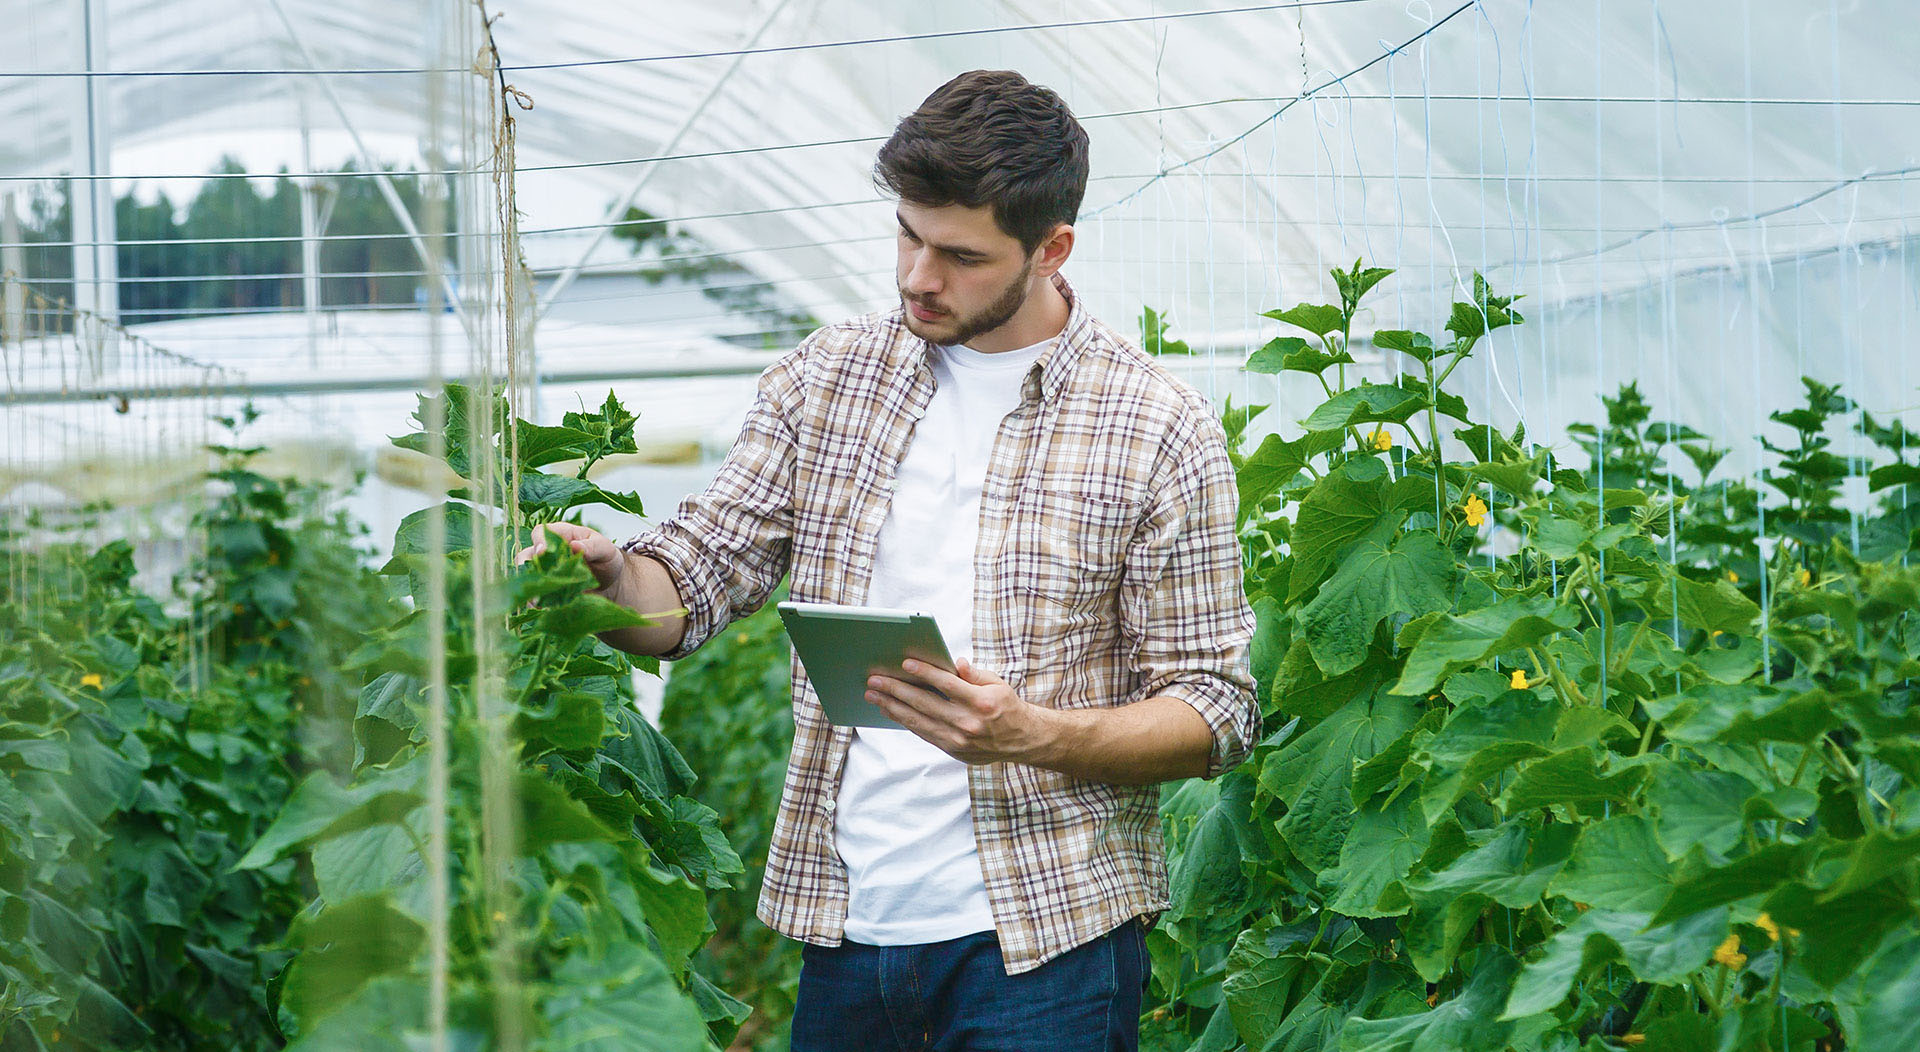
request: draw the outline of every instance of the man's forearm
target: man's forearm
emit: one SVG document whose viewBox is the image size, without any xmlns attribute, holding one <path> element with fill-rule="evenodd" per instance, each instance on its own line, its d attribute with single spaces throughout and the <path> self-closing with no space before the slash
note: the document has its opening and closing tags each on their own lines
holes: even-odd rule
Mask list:
<svg viewBox="0 0 1920 1052">
<path fill-rule="evenodd" d="M 679 612 L 684 605 L 671 575 L 663 564 L 650 557 L 626 551 L 624 575 L 612 586 L 590 592 L 640 613 L 654 617 L 656 623 L 648 626 L 624 628 L 601 633 L 598 638 L 615 648 L 632 654 L 657 655 L 668 653 L 679 645 L 685 634 L 687 620 Z"/>
<path fill-rule="evenodd" d="M 1154 696 L 1119 708 L 1043 710 L 1054 731 L 1029 763 L 1076 777 L 1116 784 L 1138 785 L 1206 775 L 1214 738 L 1206 720 L 1189 703 L 1171 696 Z"/>
</svg>

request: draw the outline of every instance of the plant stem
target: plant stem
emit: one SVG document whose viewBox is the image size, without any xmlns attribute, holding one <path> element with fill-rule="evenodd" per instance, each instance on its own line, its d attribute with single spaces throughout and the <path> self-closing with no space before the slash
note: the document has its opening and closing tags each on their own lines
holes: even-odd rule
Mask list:
<svg viewBox="0 0 1920 1052">
<path fill-rule="evenodd" d="M 1626 666 L 1631 656 L 1644 637 L 1651 623 L 1650 619 L 1640 621 L 1634 633 L 1630 638 L 1629 643 L 1612 665 L 1612 676 L 1617 678 L 1626 670 Z"/>
<path fill-rule="evenodd" d="M 1584 694 L 1574 682 L 1560 668 L 1548 649 L 1544 654 L 1529 646 L 1528 653 L 1537 666 L 1543 662 L 1551 676 L 1551 681 L 1564 703 L 1571 705 L 1577 704 L 1584 706 L 1589 703 Z"/>
</svg>

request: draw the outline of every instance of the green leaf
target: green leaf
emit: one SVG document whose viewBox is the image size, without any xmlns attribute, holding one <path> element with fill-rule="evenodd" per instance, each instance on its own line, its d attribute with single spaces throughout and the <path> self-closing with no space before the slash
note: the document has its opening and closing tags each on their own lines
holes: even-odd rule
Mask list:
<svg viewBox="0 0 1920 1052">
<path fill-rule="evenodd" d="M 292 793 L 285 807 L 252 847 L 232 868 L 236 871 L 266 867 L 289 851 L 319 839 L 340 835 L 370 825 L 396 822 L 424 801 L 421 792 L 427 759 L 421 754 L 400 767 L 367 771 L 351 787 L 341 788 L 329 773 L 322 771 L 308 776 Z"/>
<path fill-rule="evenodd" d="M 1400 780 L 1417 746 L 1430 739 L 1444 721 L 1446 711 L 1439 706 L 1426 710 L 1418 723 L 1377 753 L 1354 768 L 1351 791 L 1352 799 L 1356 807 L 1364 805 L 1380 791 Z"/>
<path fill-rule="evenodd" d="M 721 989 L 697 970 L 690 970 L 688 974 L 688 988 L 702 1020 L 709 1023 L 724 1021 L 737 1027 L 755 1011 L 752 1006 Z"/>
<path fill-rule="evenodd" d="M 1428 392 L 1417 387 L 1388 384 L 1363 383 L 1355 387 L 1339 392 L 1316 408 L 1301 424 L 1307 431 L 1338 430 L 1359 423 L 1389 423 L 1402 424 L 1429 405 Z M 1443 413 L 1464 419 L 1466 407 L 1456 397 L 1441 392 L 1438 409 Z"/>
<path fill-rule="evenodd" d="M 1308 961 L 1292 948 L 1284 930 L 1276 932 L 1270 918 L 1263 918 L 1240 932 L 1226 961 L 1227 975 L 1222 985 L 1222 993 L 1236 1033 L 1251 1047 L 1262 1047 L 1281 1030 L 1294 999 L 1295 988 L 1307 968 Z"/>
<path fill-rule="evenodd" d="M 599 596 L 582 594 L 558 606 L 544 608 L 533 618 L 534 630 L 542 632 L 566 645 L 570 645 L 590 635 L 621 628 L 649 625 L 653 622 L 637 612 Z"/>
<path fill-rule="evenodd" d="M 1331 269 L 1331 274 L 1341 295 L 1342 302 L 1351 310 L 1378 282 L 1395 272 L 1389 268 L 1361 268 L 1361 261 L 1357 259 L 1351 271 L 1343 271 L 1336 267 Z"/>
<path fill-rule="evenodd" d="M 1667 901 L 1654 916 L 1651 924 L 1664 924 L 1707 910 L 1771 891 L 1799 877 L 1806 869 L 1812 855 L 1812 844 L 1773 843 L 1765 846 L 1726 865 L 1712 868 L 1676 883 Z"/>
<path fill-rule="evenodd" d="M 494 436 L 505 428 L 506 405 L 503 399 L 493 399 L 491 427 L 483 424 L 477 436 L 470 415 L 473 400 L 469 387 L 458 383 L 446 383 L 444 387 L 444 399 L 441 392 L 417 395 L 417 408 L 412 417 L 421 428 L 421 432 L 393 439 L 394 445 L 425 454 L 431 452 L 430 423 L 436 404 L 444 405 L 443 447 L 445 463 L 463 478 L 472 478 L 474 454 L 491 448 Z"/>
<path fill-rule="evenodd" d="M 425 864 L 414 846 L 422 824 L 417 813 L 409 823 L 416 829 L 414 835 L 398 824 L 374 825 L 313 844 L 311 858 L 321 900 L 338 902 L 359 896 L 387 894 L 396 907 L 416 917 L 426 917 L 429 906 Z"/>
<path fill-rule="evenodd" d="M 659 870 L 651 866 L 641 866 L 632 873 L 631 887 L 642 906 L 647 923 L 658 939 L 663 957 L 670 969 L 677 971 L 685 967 L 688 959 L 702 944 L 714 926 L 707 909 L 705 892 L 682 875 Z"/>
<path fill-rule="evenodd" d="M 689 997 L 681 993 L 663 962 L 633 942 L 615 941 L 601 950 L 582 947 L 567 955 L 556 968 L 550 994 L 539 1007 L 547 1023 L 546 1040 L 540 1048 L 573 1052 L 700 1052 L 707 1047 L 707 1029 Z"/>
<path fill-rule="evenodd" d="M 559 462 L 583 459 L 595 449 L 598 443 L 597 437 L 577 428 L 536 425 L 522 421 L 516 424 L 517 444 L 520 464 L 525 468 L 536 468 Z"/>
<path fill-rule="evenodd" d="M 416 1052 L 420 1045 L 410 1039 L 427 1029 L 427 983 L 411 976 L 389 975 L 368 980 L 349 1001 L 317 1020 L 302 1019 L 300 1035 L 287 1048 L 287 1052 L 335 1052 L 351 1048 L 355 1052 Z"/>
<path fill-rule="evenodd" d="M 1744 633 L 1759 615 L 1759 606 L 1741 594 L 1731 582 L 1719 577 L 1708 584 L 1676 575 L 1672 580 L 1673 591 L 1662 585 L 1655 585 L 1643 597 L 1641 606 L 1653 617 L 1676 617 L 1685 625 L 1708 632 Z"/>
<path fill-rule="evenodd" d="M 1170 339 L 1166 336 L 1169 316 L 1161 314 L 1147 306 L 1143 311 L 1141 323 L 1142 340 L 1140 345 L 1149 355 L 1192 354 L 1192 350 L 1185 341 Z"/>
<path fill-rule="evenodd" d="M 1226 437 L 1228 449 L 1236 451 L 1240 448 L 1245 431 L 1251 422 L 1271 406 L 1270 404 L 1235 406 L 1230 393 L 1225 400 L 1225 405 L 1220 414 L 1220 422 Z"/>
<path fill-rule="evenodd" d="M 600 695 L 579 691 L 556 691 L 549 694 L 540 710 L 523 710 L 516 722 L 516 728 L 523 739 L 541 739 L 559 749 L 587 749 L 597 744 L 605 732 L 604 703 Z"/>
<path fill-rule="evenodd" d="M 406 969 L 424 951 L 426 932 L 419 922 L 397 910 L 383 896 L 365 896 L 332 905 L 299 927 L 295 937 L 308 948 L 289 967 L 283 995 L 285 1006 L 298 1017 L 311 1022 L 338 1008 L 371 979 Z"/>
<path fill-rule="evenodd" d="M 1405 881 L 1413 903 L 1404 927 L 1409 955 L 1417 971 L 1430 982 L 1437 982 L 1449 969 L 1456 953 L 1490 901 L 1512 908 L 1524 908 L 1536 903 L 1567 860 L 1577 830 L 1572 825 L 1556 824 L 1537 830 L 1513 821 L 1498 830 L 1492 840 L 1457 859 L 1441 871 Z"/>
<path fill-rule="evenodd" d="M 1199 816 L 1169 868 L 1169 888 L 1173 904 L 1172 917 L 1204 916 L 1243 897 L 1247 885 L 1241 867 L 1242 853 L 1240 845 L 1253 783 L 1246 777 L 1236 777 L 1221 789 L 1232 787 L 1238 791 L 1213 793 L 1214 800 Z"/>
<path fill-rule="evenodd" d="M 1707 911 L 1687 917 L 1674 924 L 1649 927 L 1647 915 L 1596 909 L 1588 911 L 1547 942 L 1543 956 L 1527 964 L 1513 985 L 1501 1019 L 1518 1019 L 1557 1008 L 1567 997 L 1576 979 L 1611 961 L 1623 961 L 1636 977 L 1651 983 L 1677 983 L 1705 963 L 1729 930 L 1726 910 Z"/>
<path fill-rule="evenodd" d="M 627 837 L 626 833 L 609 828 L 547 778 L 534 771 L 522 771 L 515 781 L 515 796 L 521 808 L 522 850 L 535 853 L 555 843 L 603 841 L 613 843 L 623 842 Z"/>
<path fill-rule="evenodd" d="M 594 436 L 596 447 L 592 454 L 603 456 L 610 453 L 631 453 L 637 450 L 633 435 L 637 417 L 623 407 L 611 389 L 599 411 L 594 413 L 570 412 L 563 414 L 561 426 Z"/>
<path fill-rule="evenodd" d="M 1422 531 L 1404 534 L 1387 543 L 1372 539 L 1363 540 L 1348 554 L 1311 603 L 1300 611 L 1300 626 L 1317 665 L 1327 674 L 1340 674 L 1357 667 L 1365 659 L 1379 621 L 1398 615 L 1413 617 L 1449 607 L 1457 569 L 1452 555 L 1433 533 Z"/>
<path fill-rule="evenodd" d="M 1296 602 L 1311 592 L 1344 549 L 1364 536 L 1397 527 L 1402 518 L 1397 487 L 1388 479 L 1386 466 L 1371 457 L 1347 461 L 1314 485 L 1302 500 L 1289 540 L 1293 564 L 1289 582 L 1288 603 Z M 1330 433 L 1338 444 L 1338 431 Z"/>
<path fill-rule="evenodd" d="M 1512 1025 L 1493 1019 L 1514 981 L 1518 963 L 1498 947 L 1485 948 L 1468 972 L 1467 985 L 1460 995 L 1427 1011 L 1381 1019 L 1350 1018 L 1341 1034 L 1340 1052 L 1463 1052 L 1504 1047 Z"/>
<path fill-rule="evenodd" d="M 435 554 L 430 538 L 431 518 L 435 510 L 429 507 L 407 515 L 396 530 L 393 548 L 395 558 L 382 568 L 383 574 L 404 572 L 410 567 L 398 556 L 424 554 Z M 448 553 L 471 550 L 478 512 L 471 506 L 455 502 L 444 502 L 439 509 L 444 516 L 444 546 L 441 550 Z"/>
<path fill-rule="evenodd" d="M 1277 374 L 1284 371 L 1295 371 L 1319 375 L 1331 366 L 1354 363 L 1352 357 L 1345 350 L 1330 354 L 1315 347 L 1304 339 L 1296 337 L 1276 337 L 1251 355 L 1244 367 L 1247 371 L 1262 374 Z"/>
<path fill-rule="evenodd" d="M 1876 828 L 1868 832 L 1866 836 L 1851 843 L 1849 852 L 1845 855 L 1846 867 L 1838 879 L 1822 892 L 1821 900 L 1829 901 L 1866 889 L 1882 881 L 1911 874 L 1913 860 L 1920 857 L 1920 831 L 1903 837 Z"/>
<path fill-rule="evenodd" d="M 1352 916 L 1372 917 L 1404 912 L 1405 906 L 1382 908 L 1382 897 L 1389 887 L 1406 876 L 1429 845 L 1430 831 L 1410 796 L 1402 796 L 1380 810 L 1364 810 L 1357 816 L 1342 848 L 1337 866 L 1322 876 L 1321 888 L 1332 896 L 1327 908 Z"/>
<path fill-rule="evenodd" d="M 1288 803 L 1288 812 L 1279 830 L 1308 865 L 1318 870 L 1334 866 L 1355 811 L 1350 795 L 1354 764 L 1375 755 L 1414 725 L 1419 715 L 1410 700 L 1378 693 L 1355 699 L 1267 758 L 1258 772 L 1261 791 Z"/>
<path fill-rule="evenodd" d="M 1836 1004 L 1849 1052 L 1909 1052 L 1920 1045 L 1920 933 L 1910 927 L 1901 939 L 1889 944 L 1863 969 L 1850 995 Z"/>
<path fill-rule="evenodd" d="M 530 470 L 522 476 L 518 499 L 523 512 L 545 511 L 551 513 L 562 511 L 574 505 L 583 495 L 597 489 L 592 482 L 570 476 L 547 474 Z"/>
<path fill-rule="evenodd" d="M 1549 889 L 1554 893 L 1604 909 L 1649 915 L 1666 901 L 1671 891 L 1672 867 L 1654 835 L 1652 825 L 1641 815 L 1621 814 L 1584 828 L 1564 869 L 1557 875 Z"/>
<path fill-rule="evenodd" d="M 1264 312 L 1262 316 L 1281 321 L 1303 329 L 1318 337 L 1340 331 L 1346 322 L 1345 316 L 1339 308 L 1327 305 L 1301 304 L 1286 310 L 1272 310 Z"/>
<path fill-rule="evenodd" d="M 1444 869 L 1406 882 L 1409 891 L 1426 895 L 1474 892 L 1510 908 L 1522 908 L 1537 902 L 1570 859 L 1578 828 L 1566 823 L 1554 823 L 1537 829 L 1522 821 L 1509 821 L 1496 829 L 1491 840 L 1461 856 Z"/>
<path fill-rule="evenodd" d="M 1486 480 L 1516 498 L 1523 498 L 1532 493 L 1540 480 L 1547 461 L 1547 455 L 1543 453 L 1530 458 L 1508 458 L 1471 465 L 1467 471 L 1472 477 Z M 1572 555 L 1556 555 L 1542 550 L 1551 558 L 1570 558 Z"/>
<path fill-rule="evenodd" d="M 1722 855 L 1730 851 L 1740 840 L 1745 825 L 1744 804 L 1759 791 L 1745 778 L 1732 772 L 1699 769 L 1676 763 L 1657 764 L 1645 795 L 1652 812 L 1656 837 L 1670 858 L 1681 857 L 1697 844 Z"/>
<path fill-rule="evenodd" d="M 1411 652 L 1393 692 L 1414 695 L 1429 692 L 1454 671 L 1485 663 L 1503 654 L 1539 644 L 1559 632 L 1571 630 L 1577 623 L 1577 613 L 1547 596 L 1520 596 L 1516 595 L 1463 615 L 1445 614 L 1438 618 L 1409 624 L 1397 642 Z"/>
<path fill-rule="evenodd" d="M 1901 485 L 1920 485 L 1920 466 L 1895 463 L 1881 466 L 1871 470 L 1868 476 L 1869 490 L 1873 492 Z"/>
<path fill-rule="evenodd" d="M 1504 794 L 1504 807 L 1509 815 L 1556 805 L 1628 800 L 1646 775 L 1643 767 L 1628 767 L 1610 775 L 1601 773 L 1594 749 L 1587 745 L 1558 752 L 1529 764 Z"/>
<path fill-rule="evenodd" d="M 1430 361 L 1437 353 L 1430 336 L 1423 333 L 1405 330 L 1378 330 L 1373 334 L 1372 343 L 1378 348 L 1404 353 L 1422 362 Z"/>
<path fill-rule="evenodd" d="M 1339 448 L 1344 440 L 1343 434 L 1338 431 L 1308 433 L 1293 441 L 1282 440 L 1277 434 L 1269 434 L 1238 469 L 1236 478 L 1239 494 L 1239 517 L 1243 520 L 1250 516 L 1260 502 L 1279 490 L 1305 469 L 1314 457 Z"/>
<path fill-rule="evenodd" d="M 1490 777 L 1526 759 L 1547 755 L 1557 724 L 1557 705 L 1532 691 L 1508 690 L 1486 705 L 1457 708 L 1443 727 L 1426 746 L 1430 771 L 1421 791 L 1421 805 L 1429 821 L 1437 821 L 1457 800 Z"/>
<path fill-rule="evenodd" d="M 1816 689 L 1795 696 L 1761 712 L 1738 712 L 1716 739 L 1723 742 L 1747 744 L 1774 741 L 1810 744 L 1842 723 L 1841 700 L 1823 689 Z M 1754 701 L 1777 701 L 1778 695 L 1762 695 L 1755 692 L 1747 696 Z"/>
<path fill-rule="evenodd" d="M 1800 930 L 1791 935 L 1796 963 L 1819 985 L 1831 990 L 1856 971 L 1890 933 L 1912 924 L 1914 908 L 1910 898 L 1889 881 L 1832 900 L 1824 899 L 1820 891 L 1799 881 L 1783 885 L 1766 899 L 1763 907 L 1780 927 Z"/>
</svg>

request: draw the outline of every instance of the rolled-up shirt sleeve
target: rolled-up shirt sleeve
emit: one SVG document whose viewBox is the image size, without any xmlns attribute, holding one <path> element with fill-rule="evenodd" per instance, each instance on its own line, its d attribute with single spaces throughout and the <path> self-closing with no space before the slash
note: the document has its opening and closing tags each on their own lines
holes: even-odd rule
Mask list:
<svg viewBox="0 0 1920 1052">
<path fill-rule="evenodd" d="M 1164 695 L 1187 702 L 1205 719 L 1214 736 L 1206 777 L 1216 777 L 1243 761 L 1258 738 L 1261 718 L 1249 666 L 1249 647 L 1255 620 L 1244 595 L 1239 544 L 1235 534 L 1236 484 L 1223 433 L 1203 401 L 1168 438 L 1142 521 L 1129 547 L 1121 588 L 1120 609 L 1135 682 L 1132 700 Z"/>
<path fill-rule="evenodd" d="M 792 548 L 794 453 L 793 409 L 798 402 L 806 343 L 761 373 L 755 398 L 739 434 L 712 482 L 702 491 L 685 499 L 670 519 L 621 543 L 622 550 L 656 559 L 673 578 L 686 613 L 686 631 L 678 647 L 662 656 L 671 660 L 688 655 L 731 623 L 761 606 L 788 571 Z"/>
</svg>

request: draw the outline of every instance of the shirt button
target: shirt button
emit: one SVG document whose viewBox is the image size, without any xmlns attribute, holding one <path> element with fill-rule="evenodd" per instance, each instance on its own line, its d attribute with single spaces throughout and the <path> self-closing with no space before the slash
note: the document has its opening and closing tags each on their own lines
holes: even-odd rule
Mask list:
<svg viewBox="0 0 1920 1052">
<path fill-rule="evenodd" d="M 823 811 L 828 814 L 833 814 L 836 809 L 836 801 L 830 798 L 825 800 L 822 806 Z"/>
</svg>

